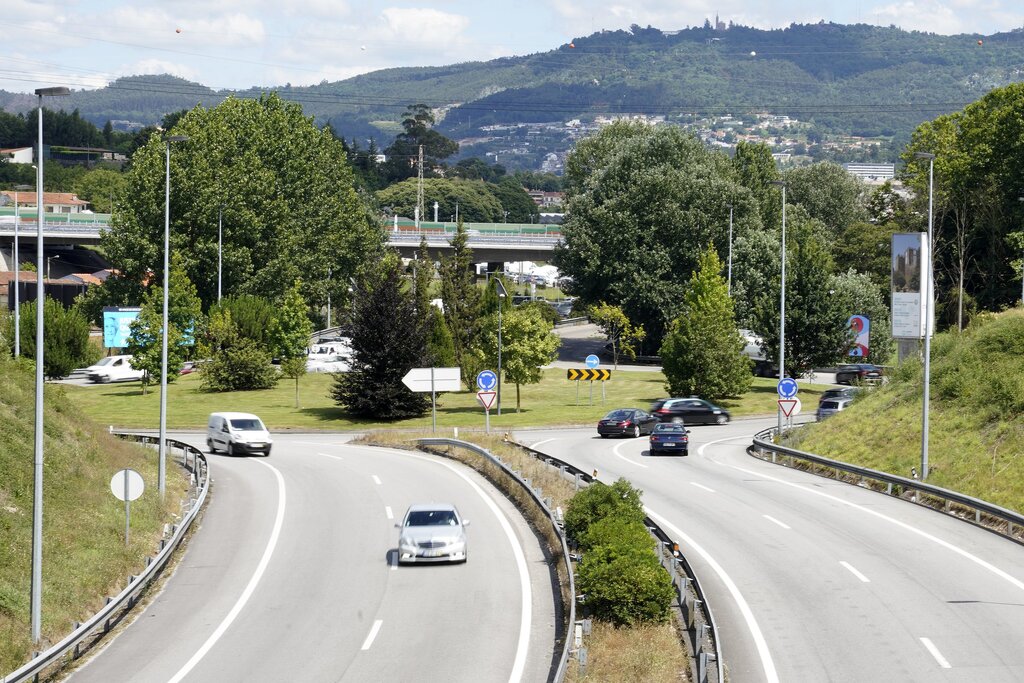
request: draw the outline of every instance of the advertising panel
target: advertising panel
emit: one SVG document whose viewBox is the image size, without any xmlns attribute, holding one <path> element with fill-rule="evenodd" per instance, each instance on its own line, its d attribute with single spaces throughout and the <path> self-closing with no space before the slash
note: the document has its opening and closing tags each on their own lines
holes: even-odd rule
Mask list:
<svg viewBox="0 0 1024 683">
<path fill-rule="evenodd" d="M 141 307 L 104 307 L 103 312 L 103 343 L 105 348 L 123 348 L 127 346 L 130 333 L 130 324 L 138 317 Z"/>
<path fill-rule="evenodd" d="M 922 339 L 925 331 L 926 305 L 925 293 L 930 291 L 928 276 L 930 272 L 928 260 L 929 254 L 927 233 L 897 233 L 892 236 L 892 334 L 894 338 L 913 339 Z"/>
<path fill-rule="evenodd" d="M 848 321 L 849 327 L 854 336 L 854 343 L 848 355 L 852 357 L 867 358 L 869 353 L 870 327 L 870 321 L 866 316 L 860 315 L 852 315 Z"/>
</svg>

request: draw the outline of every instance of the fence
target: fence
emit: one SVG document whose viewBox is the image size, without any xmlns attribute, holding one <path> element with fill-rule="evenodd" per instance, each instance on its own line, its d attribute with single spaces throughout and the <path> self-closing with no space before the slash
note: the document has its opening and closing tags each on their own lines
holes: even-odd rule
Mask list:
<svg viewBox="0 0 1024 683">
<path fill-rule="evenodd" d="M 0 683 L 19 683 L 37 678 L 48 667 L 60 663 L 70 652 L 72 659 L 78 658 L 81 644 L 95 635 L 105 634 L 118 619 L 121 611 L 130 609 L 134 606 L 139 595 L 164 567 L 203 506 L 208 492 L 209 480 L 208 466 L 205 456 L 201 451 L 186 443 L 168 439 L 168 455 L 173 455 L 177 449 L 181 465 L 191 474 L 192 496 L 182 503 L 188 505 L 181 522 L 170 526 L 170 537 L 161 538 L 156 556 L 147 557 L 147 566 L 140 575 L 129 576 L 127 586 L 116 596 L 107 598 L 105 606 L 98 612 L 83 623 L 77 624 L 73 632 L 44 652 L 37 654 L 31 661 L 15 671 L 0 678 Z M 158 444 L 158 437 L 118 433 L 118 437 L 148 444 Z"/>
</svg>

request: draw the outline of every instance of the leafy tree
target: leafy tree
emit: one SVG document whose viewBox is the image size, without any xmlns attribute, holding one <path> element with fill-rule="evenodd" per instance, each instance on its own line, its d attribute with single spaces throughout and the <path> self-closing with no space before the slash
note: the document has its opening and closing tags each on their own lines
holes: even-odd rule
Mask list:
<svg viewBox="0 0 1024 683">
<path fill-rule="evenodd" d="M 461 220 L 450 242 L 452 249 L 451 254 L 442 257 L 440 269 L 441 287 L 441 296 L 446 324 L 451 334 L 456 362 L 462 370 L 463 380 L 469 385 L 473 360 L 471 345 L 475 330 L 480 294 L 475 284 L 473 253 L 468 244 L 468 235 Z"/>
<path fill-rule="evenodd" d="M 790 170 L 785 177 L 787 185 L 787 200 L 790 204 L 803 206 L 811 217 L 823 223 L 831 235 L 838 236 L 851 222 L 867 220 L 867 215 L 863 204 L 864 184 L 860 179 L 850 174 L 839 165 L 832 162 L 824 162 Z"/>
<path fill-rule="evenodd" d="M 91 202 L 93 210 L 102 213 L 110 213 L 126 184 L 126 178 L 122 173 L 108 169 L 98 168 L 87 172 L 78 179 L 72 188 L 80 199 Z"/>
<path fill-rule="evenodd" d="M 190 357 L 196 336 L 200 333 L 203 322 L 201 303 L 194 283 L 190 280 L 186 271 L 184 259 L 180 254 L 172 253 L 170 279 L 168 283 L 168 319 L 182 334 L 186 358 Z M 158 291 L 160 294 L 158 310 L 162 311 L 162 289 L 154 284 L 148 295 L 155 297 Z"/>
<path fill-rule="evenodd" d="M 228 310 L 213 310 L 204 339 L 204 347 L 211 357 L 211 361 L 204 365 L 201 375 L 201 386 L 205 391 L 218 392 L 274 388 L 279 378 L 277 370 L 271 364 L 271 356 L 251 339 L 241 336 Z"/>
<path fill-rule="evenodd" d="M 274 322 L 272 335 L 274 339 L 277 356 L 281 359 L 281 375 L 295 380 L 295 407 L 299 409 L 299 380 L 306 372 L 306 352 L 313 329 L 313 325 L 307 314 L 307 308 L 301 293 L 301 280 L 296 280 L 290 288 L 286 291 Z"/>
<path fill-rule="evenodd" d="M 256 100 L 229 97 L 211 110 L 198 106 L 179 118 L 169 133 L 187 135 L 188 141 L 171 143 L 171 204 L 170 211 L 172 250 L 183 255 L 185 267 L 206 308 L 217 298 L 218 214 L 223 208 L 223 284 L 227 293 L 274 297 L 280 290 L 280 283 L 304 277 L 304 297 L 313 309 L 325 306 L 329 282 L 346 282 L 381 252 L 384 237 L 382 228 L 357 194 L 340 142 L 304 116 L 300 106 L 272 94 Z M 134 154 L 123 201 L 103 239 L 103 247 L 122 283 L 121 298 L 138 301 L 144 281 L 161 279 L 162 243 L 165 214 L 165 142 L 155 134 Z"/>
<path fill-rule="evenodd" d="M 469 222 L 500 222 L 502 218 L 502 204 L 492 191 L 493 186 L 477 180 L 430 178 L 424 180 L 425 216 L 421 216 L 421 221 L 432 220 L 433 214 L 432 206 L 435 201 L 439 203 L 438 214 L 439 220 L 448 220 L 455 216 L 457 203 L 459 219 Z M 414 217 L 417 198 L 417 181 L 413 179 L 394 184 L 376 193 L 378 203 L 382 206 L 389 207 L 392 213 L 409 217 Z"/>
<path fill-rule="evenodd" d="M 341 327 L 352 348 L 351 366 L 348 372 L 336 373 L 331 392 L 332 398 L 354 416 L 384 420 L 400 419 L 422 415 L 431 404 L 425 394 L 411 392 L 401 380 L 409 370 L 423 365 L 426 343 L 426 331 L 411 295 L 403 286 L 401 263 L 395 256 L 389 256 L 376 272 L 368 272 L 357 280 L 350 310 Z"/>
<path fill-rule="evenodd" d="M 46 378 L 55 379 L 65 377 L 74 369 L 85 366 L 96 358 L 89 341 L 89 322 L 76 308 L 66 309 L 58 301 L 44 296 L 44 363 L 43 372 Z M 35 300 L 20 305 L 20 349 L 22 358 L 33 359 L 36 352 L 35 342 L 37 309 Z M 11 341 L 13 348 L 13 315 L 5 320 L 6 331 L 0 335 Z"/>
<path fill-rule="evenodd" d="M 142 379 L 143 394 L 148 393 L 148 386 L 151 382 L 160 380 L 163 371 L 161 330 L 163 329 L 162 312 L 162 291 L 154 289 L 151 293 L 157 293 L 156 297 L 148 296 L 136 319 L 132 321 L 126 350 L 132 357 L 132 368 L 145 372 Z M 182 343 L 182 333 L 174 322 L 169 321 L 167 333 L 168 356 L 167 369 L 168 384 L 176 380 L 185 357 L 185 350 Z"/>
<path fill-rule="evenodd" d="M 646 333 L 643 328 L 633 326 L 620 307 L 610 305 L 602 301 L 598 304 L 589 308 L 587 314 L 591 321 L 598 326 L 607 339 L 612 344 L 613 364 L 617 368 L 620 353 L 636 359 L 636 344 L 644 339 Z"/>
<path fill-rule="evenodd" d="M 737 181 L 752 194 L 761 218 L 761 224 L 767 229 L 778 229 L 780 225 L 780 213 L 781 191 L 770 183 L 780 178 L 770 147 L 766 144 L 741 141 L 737 143 L 735 154 L 732 159 L 732 165 Z"/>
<path fill-rule="evenodd" d="M 516 180 L 512 178 L 504 178 L 498 182 L 489 184 L 488 187 L 493 195 L 497 198 L 500 203 L 503 213 L 500 219 L 506 222 L 533 223 L 538 219 L 540 214 L 539 207 Z"/>
<path fill-rule="evenodd" d="M 236 327 L 240 336 L 253 340 L 257 345 L 269 351 L 273 349 L 274 341 L 271 333 L 276 324 L 277 308 L 267 299 L 259 296 L 243 294 L 235 296 L 227 296 L 223 298 L 220 304 L 214 304 L 211 308 L 211 315 L 214 310 L 223 311 L 230 311 L 232 322 Z"/>
<path fill-rule="evenodd" d="M 892 181 L 888 180 L 872 191 L 869 196 L 866 207 L 870 222 L 878 224 L 883 224 L 891 222 L 901 222 L 907 209 L 908 201 L 893 188 Z"/>
<path fill-rule="evenodd" d="M 388 160 L 385 166 L 385 176 L 392 181 L 411 177 L 417 174 L 416 164 L 420 146 L 423 145 L 425 173 L 437 166 L 440 162 L 458 152 L 458 144 L 432 128 L 435 122 L 431 108 L 424 104 L 411 105 L 404 113 L 402 123 L 403 131 L 385 151 Z"/>
<path fill-rule="evenodd" d="M 894 344 L 891 332 L 891 318 L 887 300 L 889 289 L 888 283 L 880 287 L 869 273 L 857 273 L 852 267 L 849 271 L 832 276 L 829 288 L 847 318 L 853 315 L 865 315 L 870 322 L 869 362 L 884 364 L 888 362 L 894 353 Z"/>
<path fill-rule="evenodd" d="M 539 383 L 542 377 L 542 367 L 556 358 L 560 341 L 553 331 L 553 327 L 537 311 L 524 307 L 516 307 L 502 313 L 502 371 L 505 381 L 516 385 L 516 412 L 521 412 L 521 385 Z M 476 343 L 475 351 L 482 364 L 497 367 L 497 315 L 488 315 Z"/>
<path fill-rule="evenodd" d="M 731 299 L 728 294 L 726 281 L 720 276 L 721 264 L 713 248 L 708 248 L 701 256 L 699 270 L 695 272 L 685 295 L 683 313 L 674 322 L 661 347 L 661 353 L 666 381 L 666 389 L 671 396 L 699 395 L 714 400 L 739 395 L 748 389 L 751 382 L 750 361 L 742 352 L 746 342 L 736 327 Z"/>
<path fill-rule="evenodd" d="M 752 329 L 755 325 L 755 311 L 762 301 L 772 298 L 771 281 L 779 277 L 779 234 L 774 231 L 755 231 L 737 238 L 734 243 L 732 296 L 736 320 L 743 328 Z"/>
<path fill-rule="evenodd" d="M 501 164 L 491 164 L 477 157 L 470 157 L 459 161 L 450 170 L 452 176 L 473 180 L 481 180 L 492 183 L 498 183 L 505 177 L 506 169 Z"/>
<path fill-rule="evenodd" d="M 413 294 L 417 311 L 422 319 L 426 321 L 432 317 L 432 309 L 437 309 L 431 304 L 432 298 L 431 288 L 436 271 L 434 263 L 430 256 L 425 234 L 422 234 L 417 256 L 411 265 L 413 269 Z"/>
<path fill-rule="evenodd" d="M 854 268 L 868 275 L 877 287 L 888 290 L 891 277 L 891 240 L 894 233 L 900 231 L 900 226 L 893 222 L 875 223 L 858 221 L 848 225 L 832 244 L 832 256 L 840 268 Z"/>
</svg>

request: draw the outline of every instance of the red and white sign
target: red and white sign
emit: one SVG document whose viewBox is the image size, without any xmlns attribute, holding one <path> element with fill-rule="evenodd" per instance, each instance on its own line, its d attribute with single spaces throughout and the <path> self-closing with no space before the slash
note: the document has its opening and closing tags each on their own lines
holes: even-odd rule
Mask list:
<svg viewBox="0 0 1024 683">
<path fill-rule="evenodd" d="M 796 398 L 789 399 L 779 399 L 778 402 L 780 409 L 785 417 L 791 417 L 799 414 L 802 406 L 800 399 Z"/>
<path fill-rule="evenodd" d="M 492 408 L 495 402 L 497 394 L 495 391 L 478 391 L 476 395 L 478 400 L 488 412 Z"/>
</svg>

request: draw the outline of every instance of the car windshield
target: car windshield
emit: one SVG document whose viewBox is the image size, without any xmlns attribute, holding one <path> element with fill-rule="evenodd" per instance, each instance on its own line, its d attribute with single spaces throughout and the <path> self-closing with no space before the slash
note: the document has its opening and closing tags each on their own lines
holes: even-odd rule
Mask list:
<svg viewBox="0 0 1024 683">
<path fill-rule="evenodd" d="M 456 514 L 450 510 L 422 510 L 410 512 L 406 519 L 405 526 L 456 526 L 458 522 Z"/>
<path fill-rule="evenodd" d="M 615 410 L 609 413 L 604 419 L 609 420 L 626 420 L 630 418 L 632 414 L 632 411 L 622 409 L 624 410 Z"/>
<path fill-rule="evenodd" d="M 655 431 L 662 433 L 668 432 L 669 433 L 683 433 L 685 429 L 683 425 L 677 424 L 664 423 L 656 426 Z"/>
<path fill-rule="evenodd" d="M 94 365 L 99 367 L 108 365 L 112 363 L 116 360 L 116 357 L 110 356 L 101 359 Z"/>
<path fill-rule="evenodd" d="M 230 421 L 232 428 L 243 431 L 264 431 L 265 428 L 259 419 L 251 418 L 237 418 Z"/>
<path fill-rule="evenodd" d="M 839 403 L 835 401 L 826 401 L 821 404 L 822 409 L 838 409 Z"/>
</svg>

